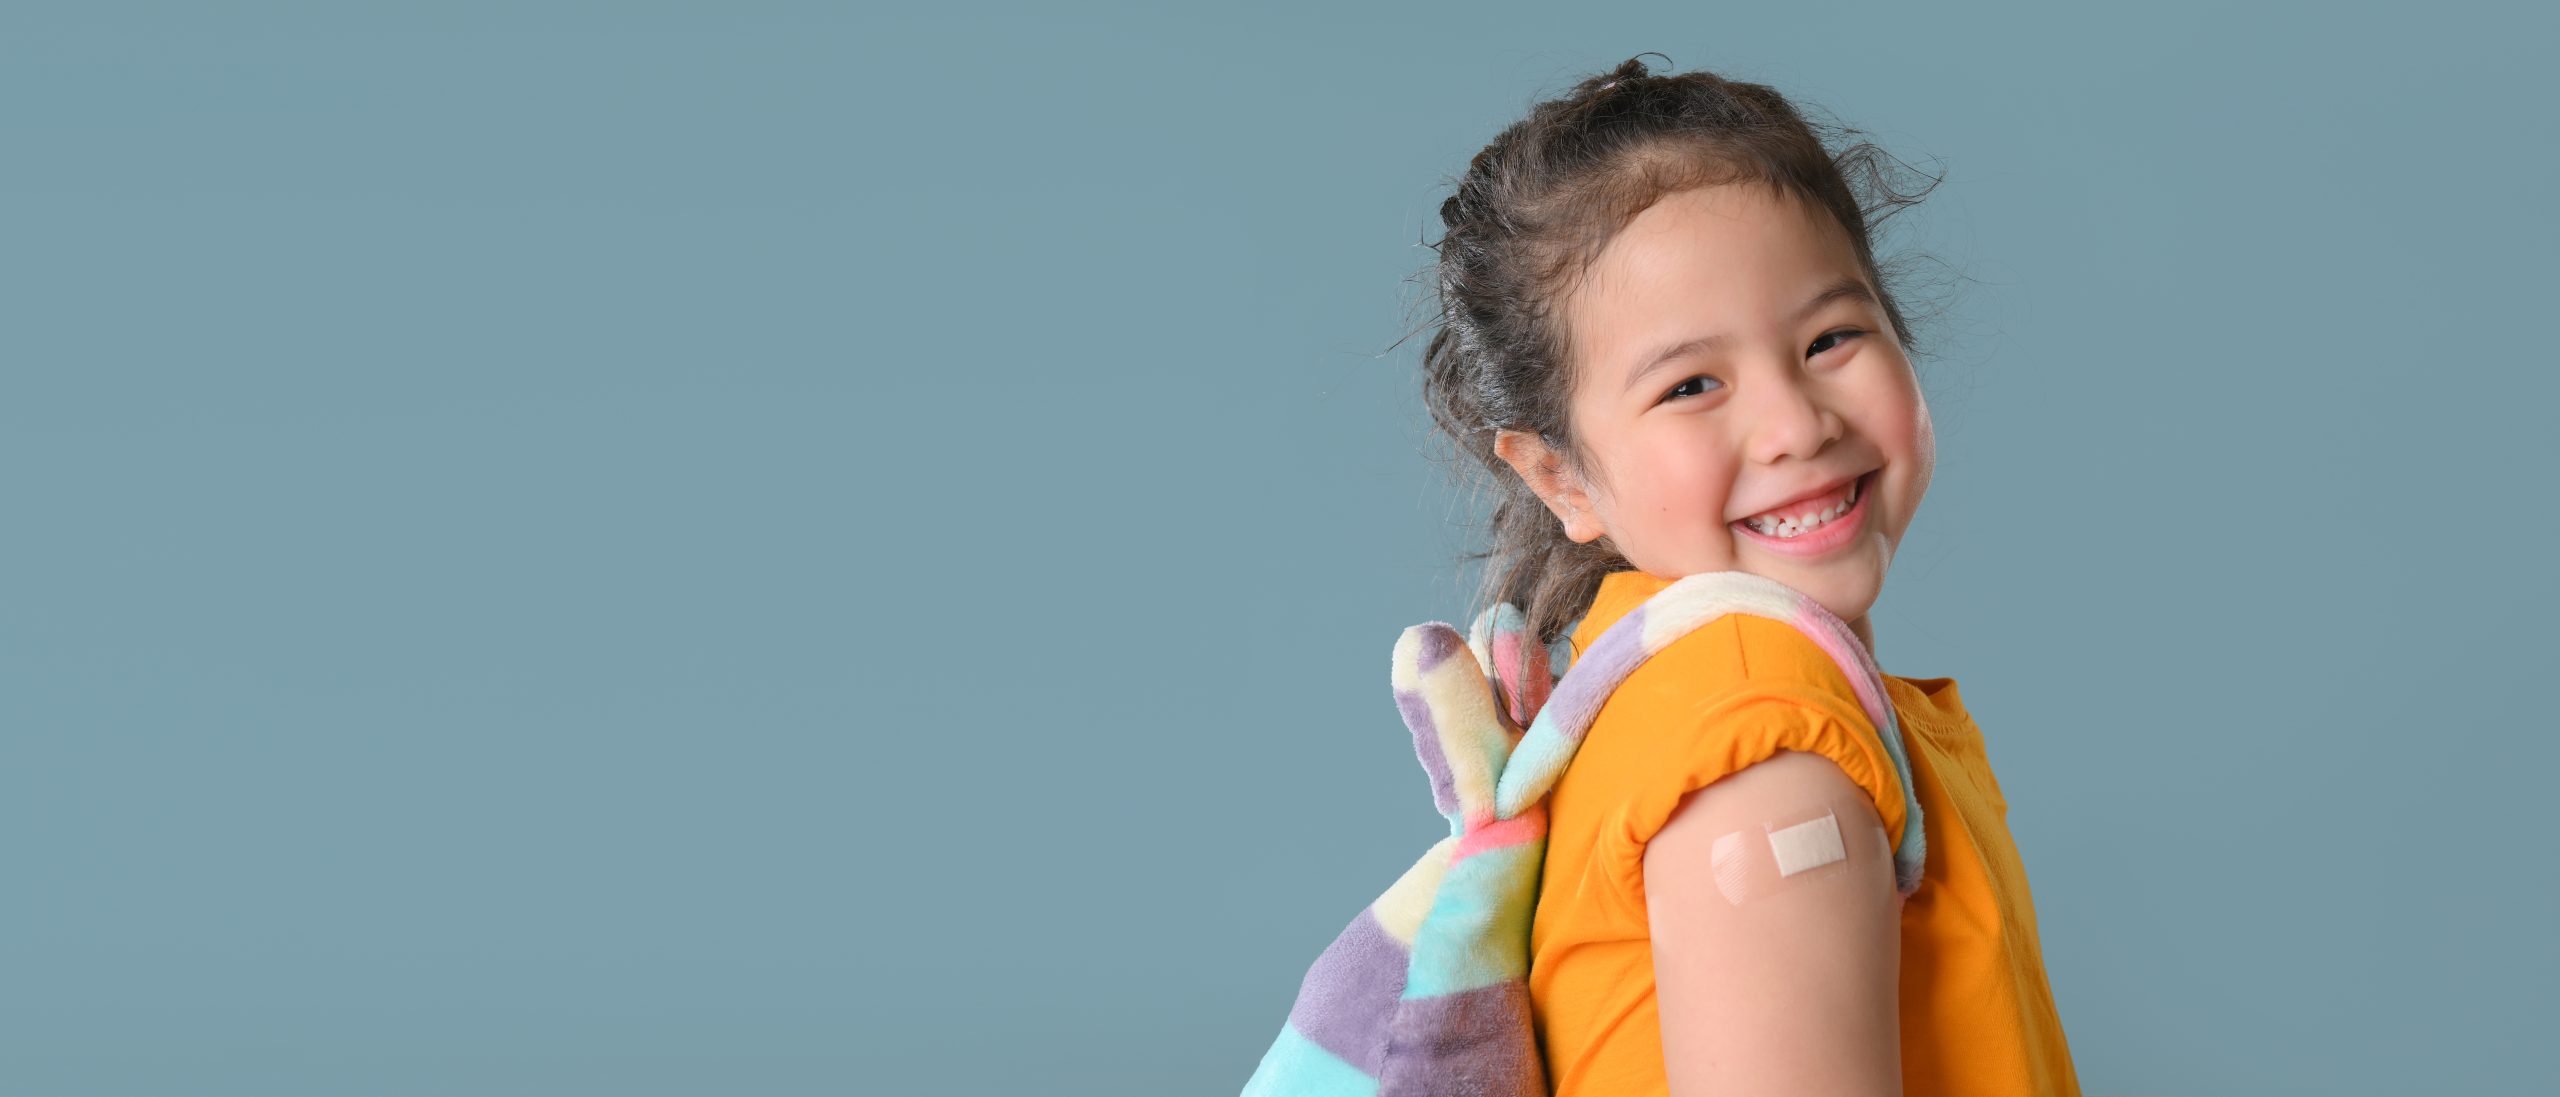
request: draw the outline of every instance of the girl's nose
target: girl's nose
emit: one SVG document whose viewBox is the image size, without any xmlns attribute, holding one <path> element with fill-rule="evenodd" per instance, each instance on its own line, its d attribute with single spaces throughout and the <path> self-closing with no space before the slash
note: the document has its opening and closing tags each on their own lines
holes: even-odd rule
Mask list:
<svg viewBox="0 0 2560 1097">
<path fill-rule="evenodd" d="M 1797 369 L 1782 369 L 1761 384 L 1761 393 L 1750 409 L 1748 459 L 1763 465 L 1786 457 L 1810 459 L 1845 432 L 1845 419 L 1826 405 L 1825 397 L 1808 386 Z"/>
</svg>

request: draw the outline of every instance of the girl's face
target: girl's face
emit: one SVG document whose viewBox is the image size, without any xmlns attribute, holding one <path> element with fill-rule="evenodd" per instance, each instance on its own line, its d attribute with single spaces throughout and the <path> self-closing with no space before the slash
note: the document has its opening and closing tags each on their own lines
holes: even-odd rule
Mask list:
<svg viewBox="0 0 2560 1097">
<path fill-rule="evenodd" d="M 1549 505 L 1578 543 L 1605 535 L 1640 570 L 1668 580 L 1708 571 L 1739 570 L 1767 577 L 1810 596 L 1872 641 L 1865 619 L 1933 473 L 1935 435 L 1911 367 L 1859 267 L 1847 234 L 1827 217 L 1753 184 L 1702 187 L 1667 195 L 1633 219 L 1605 248 L 1582 285 L 1562 303 L 1574 363 L 1573 428 L 1596 467 L 1574 477 L 1532 432 L 1503 432 L 1496 448 Z M 1851 510 L 1789 541 L 1750 532 L 1741 521 L 1775 508 L 1792 518 L 1842 499 L 1833 489 L 1855 480 L 1858 496 Z"/>
</svg>

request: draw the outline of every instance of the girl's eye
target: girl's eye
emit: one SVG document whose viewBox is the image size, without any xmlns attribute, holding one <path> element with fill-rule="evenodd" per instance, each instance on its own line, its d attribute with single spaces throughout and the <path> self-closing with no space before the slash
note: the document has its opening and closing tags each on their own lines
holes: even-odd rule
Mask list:
<svg viewBox="0 0 2560 1097">
<path fill-rule="evenodd" d="M 1823 340 L 1839 338 L 1844 341 L 1866 334 L 1861 329 L 1843 329 L 1828 333 L 1816 340 L 1812 353 L 1818 354 L 1822 352 L 1820 348 Z"/>
<path fill-rule="evenodd" d="M 1674 400 L 1690 395 L 1702 395 L 1705 391 L 1702 387 L 1693 391 L 1691 386 L 1715 380 L 1704 375 L 1696 375 L 1685 380 L 1665 394 L 1665 400 Z"/>
</svg>

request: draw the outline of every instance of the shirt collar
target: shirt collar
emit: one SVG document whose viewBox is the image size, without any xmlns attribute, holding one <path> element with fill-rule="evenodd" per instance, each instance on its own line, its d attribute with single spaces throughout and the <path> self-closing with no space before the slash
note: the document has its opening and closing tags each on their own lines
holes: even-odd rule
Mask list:
<svg viewBox="0 0 2560 1097">
<path fill-rule="evenodd" d="M 1604 576 L 1587 611 L 1571 632 L 1572 653 L 1577 657 L 1608 628 L 1633 609 L 1677 580 L 1654 576 L 1640 570 L 1620 570 Z"/>
</svg>

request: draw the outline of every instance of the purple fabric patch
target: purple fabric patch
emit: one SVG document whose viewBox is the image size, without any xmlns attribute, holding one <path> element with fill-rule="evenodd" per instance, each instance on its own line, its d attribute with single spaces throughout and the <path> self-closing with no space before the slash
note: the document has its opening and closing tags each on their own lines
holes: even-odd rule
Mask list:
<svg viewBox="0 0 2560 1097">
<path fill-rule="evenodd" d="M 1649 655 L 1643 648 L 1645 606 L 1637 607 L 1611 626 L 1579 657 L 1548 700 L 1546 707 L 1553 715 L 1543 712 L 1569 740 L 1579 740 L 1616 687 Z"/>
<path fill-rule="evenodd" d="M 1393 1020 L 1385 1068 L 1380 1074 L 1379 1097 L 1510 1097 L 1545 1097 L 1549 1089 L 1537 1047 L 1525 980 L 1514 980 L 1456 993 L 1403 1001 Z"/>
<path fill-rule="evenodd" d="M 1373 909 L 1364 909 L 1311 966 L 1287 1021 L 1304 1036 L 1370 1076 L 1377 1076 L 1385 1058 L 1389 1018 L 1394 1015 L 1406 981 L 1409 953 L 1377 921 Z"/>
<path fill-rule="evenodd" d="M 1436 809 L 1444 816 L 1454 816 L 1459 810 L 1452 770 L 1443 750 L 1433 713 L 1425 697 L 1418 692 L 1397 690 L 1394 695 L 1397 706 L 1412 734 L 1416 753 L 1430 780 Z"/>
<path fill-rule="evenodd" d="M 1466 647 L 1465 642 L 1453 628 L 1443 623 L 1434 622 L 1424 626 L 1418 668 L 1427 673 L 1455 652 Z"/>
</svg>

